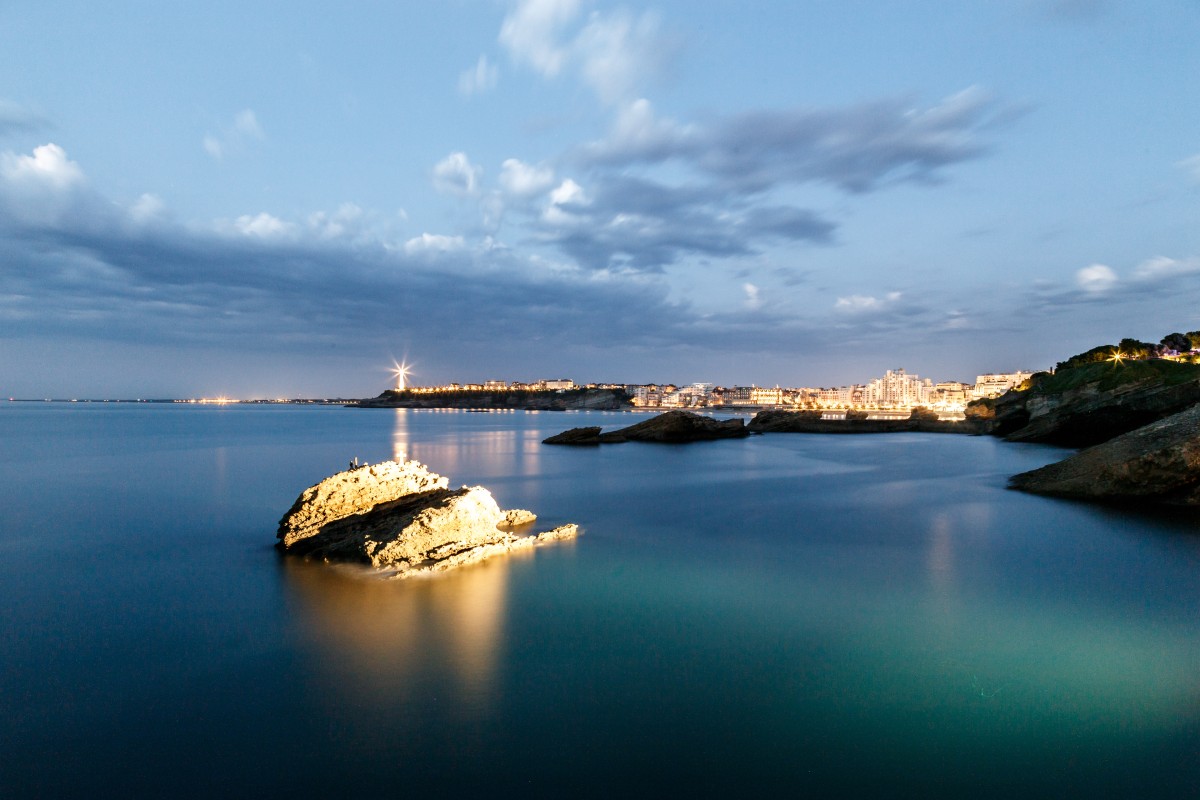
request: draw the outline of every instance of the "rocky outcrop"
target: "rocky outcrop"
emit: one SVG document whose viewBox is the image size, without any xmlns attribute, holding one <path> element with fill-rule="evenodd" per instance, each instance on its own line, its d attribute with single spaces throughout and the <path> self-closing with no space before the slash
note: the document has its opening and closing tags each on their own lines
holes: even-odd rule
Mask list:
<svg viewBox="0 0 1200 800">
<path fill-rule="evenodd" d="M 1071 447 L 1092 446 L 1182 411 L 1200 402 L 1200 370 L 1194 365 L 1163 361 L 1149 361 L 1117 365 L 1101 363 L 1061 370 L 1055 375 L 1046 374 L 1028 390 L 1010 392 L 995 400 L 970 405 L 966 413 L 987 419 L 991 434 L 1013 441 L 1051 443 Z"/>
<path fill-rule="evenodd" d="M 823 419 L 823 412 L 808 410 L 799 411 L 777 410 L 764 410 L 755 415 L 748 425 L 750 432 L 775 433 L 834 433 L 841 434 L 864 433 L 885 433 L 909 431 L 978 434 L 987 430 L 983 424 L 975 420 L 950 421 L 937 419 L 936 414 L 923 414 L 915 412 L 906 419 L 869 419 L 866 411 L 849 411 L 846 419 Z"/>
<path fill-rule="evenodd" d="M 636 441 L 675 443 L 743 437 L 748 436 L 750 432 L 740 418 L 721 420 L 682 410 L 673 410 L 616 431 L 602 433 L 600 427 L 585 427 L 572 429 L 543 440 L 544 444 L 590 445 Z"/>
<path fill-rule="evenodd" d="M 1085 450 L 1060 462 L 1010 478 L 1010 488 L 1042 494 L 1093 500 L 1147 500 L 1169 504 L 1200 505 L 1200 404 L 1191 408 Z"/>
<path fill-rule="evenodd" d="M 341 471 L 304 491 L 279 523 L 277 547 L 285 553 L 324 560 L 365 563 L 400 577 L 441 571 L 520 548 L 573 537 L 579 530 L 571 524 L 536 535 L 524 535 L 513 532 L 534 522 L 537 516 L 526 510 L 502 511 L 488 490 L 480 486 L 448 489 L 448 480 L 414 461 L 391 461 Z"/>
</svg>

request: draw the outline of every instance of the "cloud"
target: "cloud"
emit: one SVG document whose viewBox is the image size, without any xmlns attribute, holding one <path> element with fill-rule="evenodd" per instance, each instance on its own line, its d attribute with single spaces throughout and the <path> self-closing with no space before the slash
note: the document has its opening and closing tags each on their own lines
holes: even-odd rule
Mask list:
<svg viewBox="0 0 1200 800">
<path fill-rule="evenodd" d="M 460 196 L 472 196 L 477 194 L 479 190 L 479 182 L 482 175 L 482 168 L 471 163 L 464 152 L 453 152 L 435 166 L 432 175 L 433 186 L 440 192 Z"/>
<path fill-rule="evenodd" d="M 159 196 L 148 193 L 141 195 L 129 210 L 130 217 L 137 224 L 148 224 L 163 219 L 166 213 L 165 203 Z"/>
<path fill-rule="evenodd" d="M 480 55 L 475 66 L 460 73 L 458 84 L 458 89 L 461 94 L 468 96 L 489 91 L 497 85 L 499 74 L 498 68 L 487 59 L 486 55 Z"/>
<path fill-rule="evenodd" d="M 705 185 L 672 186 L 644 178 L 621 175 L 598 175 L 588 192 L 572 179 L 566 179 L 550 193 L 539 218 L 533 223 L 543 242 L 555 244 L 582 266 L 598 270 L 612 269 L 657 272 L 687 256 L 702 255 L 721 258 L 756 254 L 769 241 L 784 241 L 829 244 L 836 226 L 813 211 L 785 206 L 732 207 L 728 196 L 718 188 Z"/>
<path fill-rule="evenodd" d="M 902 100 L 886 100 L 840 108 L 755 111 L 718 119 L 706 125 L 681 126 L 655 117 L 647 101 L 639 100 L 623 108 L 608 139 L 582 147 L 577 156 L 585 164 L 615 167 L 674 161 L 717 178 L 736 191 L 758 192 L 780 184 L 829 183 L 849 193 L 869 192 L 899 182 L 936 183 L 945 167 L 979 157 L 988 151 L 980 135 L 1004 114 L 993 98 L 979 87 L 970 87 L 924 109 Z"/>
<path fill-rule="evenodd" d="M 248 108 L 237 113 L 232 122 L 217 134 L 206 134 L 202 140 L 202 147 L 214 160 L 219 161 L 230 155 L 243 153 L 252 143 L 265 140 L 265 133 L 259 123 L 254 112 Z"/>
<path fill-rule="evenodd" d="M 1133 270 L 1133 278 L 1140 281 L 1163 281 L 1177 278 L 1181 276 L 1200 272 L 1200 256 L 1186 259 L 1175 259 L 1162 256 L 1158 256 L 1142 262 Z"/>
<path fill-rule="evenodd" d="M 500 185 L 507 193 L 520 197 L 527 197 L 543 193 L 552 186 L 555 180 L 555 176 L 553 168 L 543 165 L 531 165 L 510 157 L 502 163 L 499 178 Z"/>
<path fill-rule="evenodd" d="M 288 223 L 266 212 L 261 212 L 255 216 L 244 215 L 237 218 L 232 225 L 233 229 L 246 236 L 263 239 L 275 239 L 292 235 L 296 230 L 296 225 Z"/>
<path fill-rule="evenodd" d="M 404 252 L 411 255 L 429 253 L 446 253 L 464 249 L 466 245 L 464 238 L 460 236 L 451 236 L 436 234 L 422 233 L 421 235 L 408 240 L 404 246 Z"/>
<path fill-rule="evenodd" d="M 12 221 L 40 225 L 55 225 L 74 216 L 81 222 L 113 213 L 96 202 L 87 186 L 87 179 L 80 165 L 70 159 L 63 148 L 52 142 L 35 148 L 31 154 L 20 154 L 9 151 L 0 153 L 0 210 L 5 211 Z M 5 220 L 0 213 L 0 224 Z"/>
<path fill-rule="evenodd" d="M 48 127 L 48 123 L 44 117 L 16 103 L 2 99 L 0 99 L 0 136 L 4 136 L 18 133 L 26 133 L 38 131 Z"/>
<path fill-rule="evenodd" d="M 1200 183 L 1200 153 L 1179 161 L 1175 165 L 1184 171 L 1189 177 L 1193 181 Z"/>
<path fill-rule="evenodd" d="M 1102 264 L 1092 264 L 1077 271 L 1075 276 L 1077 286 L 1086 293 L 1090 295 L 1099 295 L 1107 292 L 1115 286 L 1118 281 L 1117 273 L 1111 268 Z"/>
<path fill-rule="evenodd" d="M 762 306 L 762 299 L 760 295 L 760 288 L 756 285 L 747 281 L 741 286 L 745 296 L 744 304 L 747 309 L 756 310 Z"/>
<path fill-rule="evenodd" d="M 840 313 L 854 315 L 879 312 L 896 305 L 902 298 L 902 292 L 890 292 L 881 298 L 873 296 L 857 295 L 852 295 L 844 297 L 838 297 L 834 306 L 835 310 Z"/>
<path fill-rule="evenodd" d="M 658 17 L 650 12 L 635 16 L 627 11 L 593 12 L 581 21 L 582 4 L 576 0 L 520 0 L 502 22 L 499 39 L 515 63 L 526 65 L 548 78 L 554 78 L 570 69 L 606 103 L 617 103 L 634 95 L 638 86 L 661 71 L 662 64 L 672 49 L 660 34 Z"/>
<path fill-rule="evenodd" d="M 84 173 L 78 164 L 68 159 L 65 150 L 56 144 L 51 143 L 34 148 L 32 155 L 18 155 L 11 152 L 0 153 L 0 174 L 8 183 L 43 188 L 55 191 L 66 190 L 84 183 Z"/>
<path fill-rule="evenodd" d="M 499 42 L 506 47 L 514 60 L 528 65 L 549 78 L 559 74 L 570 55 L 568 46 L 560 41 L 563 28 L 578 16 L 581 6 L 579 0 L 521 0 L 504 19 L 499 35 Z"/>
</svg>

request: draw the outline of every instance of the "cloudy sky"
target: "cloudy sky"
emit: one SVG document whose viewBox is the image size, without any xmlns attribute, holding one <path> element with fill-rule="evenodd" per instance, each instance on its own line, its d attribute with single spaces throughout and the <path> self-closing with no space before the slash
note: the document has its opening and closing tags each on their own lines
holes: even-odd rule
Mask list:
<svg viewBox="0 0 1200 800">
<path fill-rule="evenodd" d="M 392 359 L 408 359 L 421 383 L 507 378 L 829 385 L 863 381 L 897 365 L 934 380 L 971 379 L 979 372 L 1041 367 L 1098 343 L 1200 328 L 1200 10 L 1195 1 L 997 0 L 990 2 L 618 2 L 571 0 L 319 3 L 315 2 L 66 2 L 0 1 L 0 392 L 6 396 L 363 396 L 385 388 Z"/>
</svg>

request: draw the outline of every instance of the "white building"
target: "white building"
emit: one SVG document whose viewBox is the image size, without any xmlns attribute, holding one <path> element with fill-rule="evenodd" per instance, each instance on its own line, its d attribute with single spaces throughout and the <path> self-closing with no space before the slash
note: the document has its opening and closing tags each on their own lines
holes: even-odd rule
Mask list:
<svg viewBox="0 0 1200 800">
<path fill-rule="evenodd" d="M 921 379 L 915 375 L 907 375 L 903 369 L 888 370 L 883 377 L 875 379 L 868 384 L 864 393 L 864 401 L 867 406 L 909 408 L 930 403 L 934 385 L 930 379 Z"/>
<path fill-rule="evenodd" d="M 1011 373 L 986 374 L 978 376 L 972 394 L 972 399 L 995 397 L 999 396 L 1022 383 L 1030 377 L 1033 373 L 1025 371 L 1018 371 Z"/>
</svg>

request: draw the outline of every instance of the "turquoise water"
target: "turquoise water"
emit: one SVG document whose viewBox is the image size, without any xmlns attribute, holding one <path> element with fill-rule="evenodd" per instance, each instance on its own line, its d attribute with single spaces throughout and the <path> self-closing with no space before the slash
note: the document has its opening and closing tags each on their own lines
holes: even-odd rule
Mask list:
<svg viewBox="0 0 1200 800">
<path fill-rule="evenodd" d="M 1184 513 L 1118 511 L 1006 492 L 1006 476 L 1058 459 L 1063 451 L 973 437 L 921 434 L 840 437 L 780 434 L 676 447 L 633 443 L 593 449 L 543 447 L 539 440 L 570 426 L 629 424 L 630 414 L 476 413 L 300 407 L 9 404 L 0 405 L 0 698 L 0 794 L 8 796 L 389 796 L 424 790 L 438 795 L 1025 797 L 1182 797 L 1200 793 L 1200 518 Z M 355 458 L 375 461 L 400 455 L 419 459 L 457 483 L 484 483 L 504 507 L 531 507 L 547 526 L 575 520 L 585 529 L 580 539 L 421 582 L 370 582 L 335 568 L 282 559 L 273 550 L 275 522 L 301 490 Z"/>
</svg>

